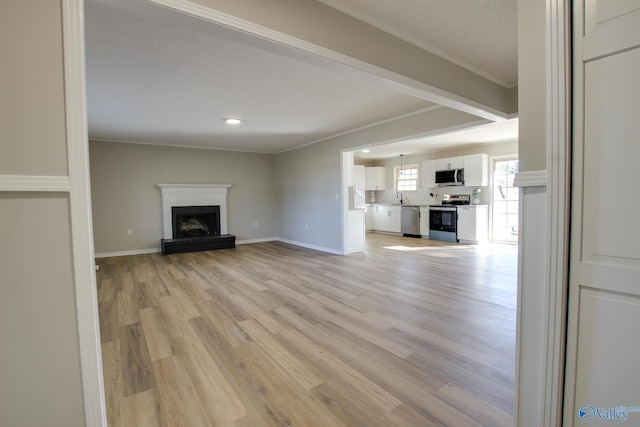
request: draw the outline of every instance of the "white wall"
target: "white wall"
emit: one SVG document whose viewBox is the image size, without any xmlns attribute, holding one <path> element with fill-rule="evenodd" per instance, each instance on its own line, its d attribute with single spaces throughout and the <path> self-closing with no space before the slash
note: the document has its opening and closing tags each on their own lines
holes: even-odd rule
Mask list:
<svg viewBox="0 0 640 427">
<path fill-rule="evenodd" d="M 158 250 L 162 236 L 162 218 L 160 190 L 156 184 L 232 184 L 227 196 L 228 206 L 228 232 L 236 236 L 237 241 L 274 238 L 279 236 L 279 205 L 275 183 L 275 159 L 272 155 L 210 150 L 92 141 L 90 145 L 94 239 L 97 254 L 147 250 Z M 127 228 L 133 228 L 133 235 L 127 235 Z"/>
</svg>

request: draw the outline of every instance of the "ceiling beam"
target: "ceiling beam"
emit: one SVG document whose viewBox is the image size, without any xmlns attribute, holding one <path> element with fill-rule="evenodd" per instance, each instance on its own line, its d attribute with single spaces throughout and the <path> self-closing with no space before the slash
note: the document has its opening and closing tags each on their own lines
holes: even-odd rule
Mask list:
<svg viewBox="0 0 640 427">
<path fill-rule="evenodd" d="M 451 62 L 314 0 L 145 0 L 151 3 L 214 23 L 224 30 L 232 30 L 246 42 L 247 35 L 255 39 L 253 44 L 268 42 L 275 51 L 287 47 L 289 51 L 320 60 L 330 60 L 334 67 L 342 67 L 345 71 L 366 74 L 411 95 L 493 121 L 500 121 L 515 117 L 517 109 L 513 101 L 517 96 L 517 88 L 508 89 Z M 112 5 L 122 0 L 109 0 Z"/>
</svg>

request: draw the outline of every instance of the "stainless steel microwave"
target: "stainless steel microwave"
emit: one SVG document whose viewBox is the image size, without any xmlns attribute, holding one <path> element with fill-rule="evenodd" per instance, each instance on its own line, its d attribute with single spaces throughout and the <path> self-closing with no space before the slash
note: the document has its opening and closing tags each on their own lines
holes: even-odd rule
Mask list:
<svg viewBox="0 0 640 427">
<path fill-rule="evenodd" d="M 460 186 L 464 185 L 464 169 L 449 169 L 447 170 L 440 170 L 435 172 L 435 183 L 437 187 L 446 186 Z"/>
</svg>

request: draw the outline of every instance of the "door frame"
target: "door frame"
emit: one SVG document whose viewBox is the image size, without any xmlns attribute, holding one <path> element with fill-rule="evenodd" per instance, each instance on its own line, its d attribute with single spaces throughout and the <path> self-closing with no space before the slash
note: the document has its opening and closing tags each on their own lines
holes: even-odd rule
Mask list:
<svg viewBox="0 0 640 427">
<path fill-rule="evenodd" d="M 548 228 L 545 240 L 545 281 L 543 290 L 546 297 L 544 309 L 518 324 L 518 346 L 532 335 L 542 334 L 545 344 L 540 355 L 543 360 L 542 390 L 523 381 L 523 373 L 528 368 L 517 360 L 516 375 L 516 424 L 527 425 L 528 412 L 518 404 L 522 395 L 531 399 L 525 406 L 538 409 L 544 425 L 557 425 L 561 418 L 566 320 L 566 299 L 568 263 L 568 236 L 570 152 L 571 145 L 570 56 L 571 39 L 569 34 L 571 13 L 569 0 L 547 0 L 546 17 L 547 89 L 547 170 L 521 174 L 521 186 L 547 186 L 546 220 Z M 72 218 L 71 222 L 74 259 L 74 271 L 86 424 L 106 427 L 106 410 L 101 358 L 91 208 L 85 79 L 83 0 L 61 0 L 63 9 L 64 68 L 68 153 Z M 198 15 L 204 14 L 205 8 L 177 0 L 150 0 L 177 11 Z M 230 18 L 207 8 L 204 18 L 213 21 L 223 21 Z M 268 39 L 281 37 L 277 32 L 263 29 Z M 300 43 L 303 49 L 312 50 L 308 44 Z M 523 300 L 523 309 L 529 307 L 530 302 Z M 247 25 L 233 21 L 230 26 Z M 288 38 L 285 43 L 292 44 Z"/>
<path fill-rule="evenodd" d="M 99 322 L 98 304 L 90 188 L 88 131 L 86 102 L 84 32 L 84 0 L 62 0 L 63 65 L 65 98 L 65 121 L 67 136 L 67 159 L 68 165 L 74 286 L 75 290 L 81 373 L 86 425 L 107 427 L 107 423 Z"/>
<path fill-rule="evenodd" d="M 571 28 L 572 12 L 570 0 L 547 0 L 545 12 L 546 100 L 546 170 L 521 172 L 516 177 L 515 185 L 520 187 L 521 231 L 519 246 L 519 265 L 516 385 L 516 404 L 515 413 L 516 425 L 557 426 L 562 424 L 564 391 L 564 373 L 567 323 L 570 229 L 572 114 L 572 60 L 571 53 L 572 39 Z M 535 228 L 536 220 L 547 226 L 543 237 L 535 237 L 534 233 L 540 234 L 540 227 Z M 532 232 L 532 244 L 524 234 L 528 228 Z M 527 272 L 535 274 L 541 269 L 541 277 L 529 278 Z M 535 219 L 536 213 L 544 217 Z"/>
</svg>

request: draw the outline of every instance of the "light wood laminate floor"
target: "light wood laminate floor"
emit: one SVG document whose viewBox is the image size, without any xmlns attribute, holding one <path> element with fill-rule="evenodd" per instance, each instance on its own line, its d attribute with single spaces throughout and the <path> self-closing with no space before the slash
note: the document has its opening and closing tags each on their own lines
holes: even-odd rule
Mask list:
<svg viewBox="0 0 640 427">
<path fill-rule="evenodd" d="M 366 252 L 343 257 L 317 252 L 277 242 L 242 245 L 235 249 L 163 256 L 158 254 L 99 259 L 98 283 L 101 335 L 109 426 L 229 426 L 240 427 L 281 426 L 508 426 L 512 425 L 516 300 L 516 247 L 499 245 L 470 246 L 368 233 Z"/>
</svg>

